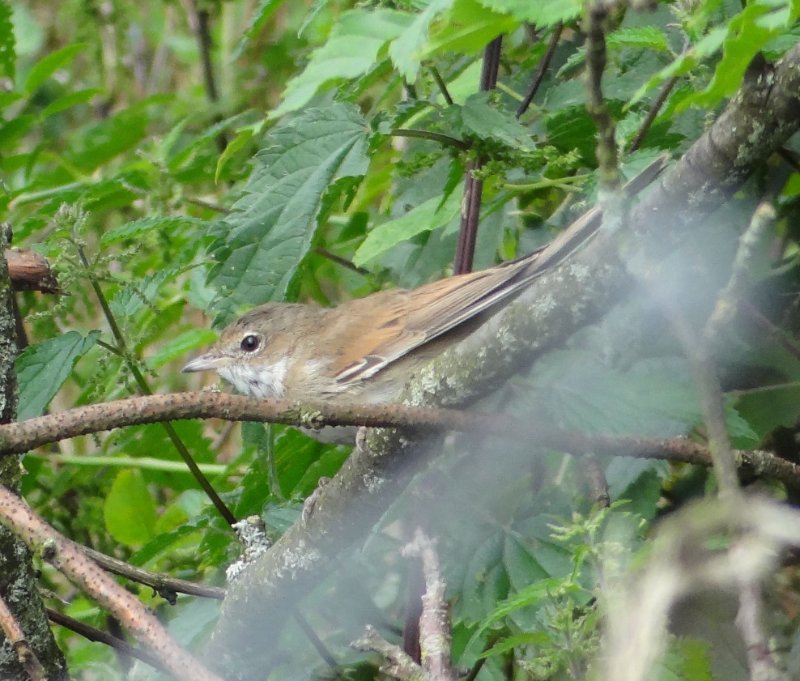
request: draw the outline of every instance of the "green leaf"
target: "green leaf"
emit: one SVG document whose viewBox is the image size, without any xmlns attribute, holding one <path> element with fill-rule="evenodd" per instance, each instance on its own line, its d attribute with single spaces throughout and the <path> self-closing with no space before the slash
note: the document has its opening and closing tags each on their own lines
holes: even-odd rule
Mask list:
<svg viewBox="0 0 800 681">
<path fill-rule="evenodd" d="M 249 44 L 265 26 L 268 21 L 281 6 L 285 4 L 286 0 L 260 0 L 259 5 L 253 13 L 249 23 L 244 32 L 244 34 L 234 50 L 233 59 L 238 59 Z"/>
<path fill-rule="evenodd" d="M 15 78 L 16 53 L 16 45 L 14 32 L 14 28 L 12 22 L 12 10 L 11 6 L 7 0 L 0 0 L 0 72 L 12 80 Z"/>
<path fill-rule="evenodd" d="M 715 70 L 713 78 L 704 91 L 700 92 L 684 101 L 682 106 L 699 105 L 705 107 L 715 106 L 725 97 L 730 96 L 740 86 L 745 72 L 752 60 L 772 38 L 778 35 L 790 26 L 791 19 L 790 0 L 755 0 L 747 3 L 743 10 L 727 24 L 727 35 L 723 44 L 723 55 Z"/>
<path fill-rule="evenodd" d="M 228 298 L 227 305 L 257 304 L 283 296 L 299 264 L 308 251 L 316 228 L 316 219 L 331 184 L 345 177 L 360 177 L 367 169 L 367 125 L 356 108 L 345 104 L 335 104 L 324 109 L 311 109 L 271 131 L 265 148 L 257 154 L 255 167 L 241 197 L 234 205 L 231 214 L 216 228 L 220 238 L 212 249 L 219 263 L 211 275 L 211 283 Z"/>
<path fill-rule="evenodd" d="M 791 383 L 757 388 L 740 393 L 734 403 L 737 412 L 752 426 L 758 439 L 762 439 L 778 427 L 792 427 L 800 417 L 800 383 Z"/>
<path fill-rule="evenodd" d="M 140 470 L 125 470 L 118 473 L 105 500 L 103 509 L 106 528 L 116 541 L 127 546 L 139 546 L 153 538 L 157 517 L 155 505 Z"/>
<path fill-rule="evenodd" d="M 498 14 L 488 10 L 476 0 L 455 0 L 450 10 L 432 27 L 426 57 L 451 52 L 460 52 L 471 54 L 482 51 L 491 40 L 504 33 L 509 33 L 516 29 L 518 21 L 511 16 Z"/>
<path fill-rule="evenodd" d="M 518 122 L 513 113 L 501 111 L 491 105 L 489 101 L 490 93 L 481 92 L 470 96 L 461 108 L 461 119 L 466 128 L 482 139 L 492 139 L 514 149 L 531 152 L 534 148 L 530 132 Z"/>
<path fill-rule="evenodd" d="M 87 103 L 98 94 L 103 91 L 99 88 L 88 88 L 67 94 L 56 99 L 44 108 L 41 113 L 42 117 L 45 118 L 78 105 Z"/>
<path fill-rule="evenodd" d="M 156 369 L 173 360 L 184 356 L 191 351 L 203 346 L 212 343 L 216 338 L 217 334 L 209 329 L 202 328 L 200 329 L 191 329 L 177 336 L 148 360 L 148 366 L 154 369 Z"/>
<path fill-rule="evenodd" d="M 80 43 L 76 43 L 65 47 L 49 54 L 43 58 L 32 67 L 27 77 L 23 86 L 23 90 L 29 94 L 33 93 L 49 78 L 59 69 L 66 66 L 82 51 L 86 48 L 86 44 Z"/>
<path fill-rule="evenodd" d="M 214 179 L 215 183 L 219 182 L 222 173 L 227 163 L 236 157 L 238 153 L 244 149 L 250 144 L 254 137 L 254 131 L 250 128 L 245 128 L 237 133 L 235 137 L 228 143 L 219 158 L 215 170 Z"/>
<path fill-rule="evenodd" d="M 702 60 L 715 54 L 721 47 L 726 37 L 727 31 L 725 27 L 720 26 L 713 28 L 697 43 L 691 48 L 680 55 L 670 64 L 654 75 L 636 91 L 627 103 L 627 108 L 637 103 L 644 97 L 647 92 L 673 77 L 684 75 L 688 73 L 698 65 Z"/>
<path fill-rule="evenodd" d="M 610 34 L 607 38 L 607 43 L 610 48 L 634 48 L 654 50 L 661 52 L 669 53 L 670 49 L 667 37 L 664 31 L 655 26 L 636 26 L 622 28 Z"/>
<path fill-rule="evenodd" d="M 414 82 L 417 77 L 421 61 L 425 53 L 425 48 L 431 23 L 440 13 L 450 8 L 454 0 L 432 0 L 414 19 L 408 26 L 389 46 L 389 54 L 395 67 L 403 78 L 408 82 Z"/>
<path fill-rule="evenodd" d="M 270 115 L 275 117 L 297 110 L 309 102 L 320 88 L 334 79 L 354 79 L 368 72 L 375 64 L 381 50 L 387 42 L 399 36 L 412 20 L 411 15 L 389 9 L 374 10 L 356 9 L 344 13 L 333 28 L 327 43 L 312 53 L 310 60 L 303 72 L 289 82 L 283 95 L 283 101 Z"/>
<path fill-rule="evenodd" d="M 435 196 L 417 206 L 401 217 L 382 224 L 373 229 L 355 253 L 353 261 L 357 266 L 361 266 L 383 254 L 395 246 L 404 242 L 423 232 L 435 230 L 445 226 L 459 213 L 461 202 L 461 193 L 453 190 L 443 203 L 441 196 Z"/>
<path fill-rule="evenodd" d="M 184 229 L 190 226 L 202 226 L 206 224 L 205 220 L 183 216 L 165 216 L 161 217 L 155 216 L 131 221 L 118 226 L 104 233 L 101 239 L 101 244 L 105 246 L 125 240 L 137 239 L 155 230 L 160 229 L 172 231 Z"/>
<path fill-rule="evenodd" d="M 480 4 L 500 14 L 511 16 L 517 21 L 535 24 L 539 28 L 551 26 L 559 22 L 569 21 L 580 16 L 583 5 L 582 0 L 538 0 L 534 2 L 527 0 L 479 0 Z"/>
<path fill-rule="evenodd" d="M 31 346 L 24 350 L 16 360 L 16 369 L 19 388 L 19 397 L 18 418 L 21 420 L 41 415 L 49 403 L 69 376 L 77 360 L 93 347 L 100 335 L 100 331 L 93 331 L 84 337 L 75 330 Z"/>
</svg>

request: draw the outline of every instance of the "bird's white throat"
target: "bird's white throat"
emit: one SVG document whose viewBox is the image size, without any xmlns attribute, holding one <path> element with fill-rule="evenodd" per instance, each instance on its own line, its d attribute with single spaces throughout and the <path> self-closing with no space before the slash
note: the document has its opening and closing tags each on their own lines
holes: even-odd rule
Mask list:
<svg viewBox="0 0 800 681">
<path fill-rule="evenodd" d="M 218 372 L 221 377 L 231 383 L 240 393 L 250 396 L 265 399 L 274 398 L 278 399 L 283 397 L 285 393 L 285 380 L 288 369 L 288 362 L 285 357 L 273 364 L 259 364 L 255 367 L 242 362 L 219 368 Z"/>
</svg>

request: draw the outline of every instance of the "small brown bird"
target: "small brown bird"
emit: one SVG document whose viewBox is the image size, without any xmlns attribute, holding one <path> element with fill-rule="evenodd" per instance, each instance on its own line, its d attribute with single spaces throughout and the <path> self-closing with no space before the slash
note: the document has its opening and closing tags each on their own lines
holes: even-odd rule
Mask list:
<svg viewBox="0 0 800 681">
<path fill-rule="evenodd" d="M 509 302 L 543 272 L 564 259 L 595 232 L 601 221 L 601 213 L 595 208 L 583 216 L 544 250 L 483 271 L 449 277 L 411 290 L 386 290 L 330 308 L 307 304 L 268 303 L 253 309 L 226 328 L 210 350 L 184 365 L 183 372 L 215 371 L 242 393 L 259 398 L 283 398 L 300 401 L 335 400 L 342 403 L 384 403 L 396 400 L 405 384 L 418 367 L 464 337 L 504 303 Z M 663 157 L 626 185 L 627 194 L 637 193 L 665 167 Z"/>
</svg>

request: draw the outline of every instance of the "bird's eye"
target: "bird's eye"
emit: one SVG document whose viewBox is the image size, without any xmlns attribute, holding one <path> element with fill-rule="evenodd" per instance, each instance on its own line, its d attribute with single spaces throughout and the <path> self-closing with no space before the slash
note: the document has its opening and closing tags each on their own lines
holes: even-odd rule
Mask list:
<svg viewBox="0 0 800 681">
<path fill-rule="evenodd" d="M 254 334 L 247 334 L 242 340 L 240 345 L 241 349 L 247 352 L 253 352 L 258 349 L 260 344 L 260 340 L 258 336 Z"/>
</svg>

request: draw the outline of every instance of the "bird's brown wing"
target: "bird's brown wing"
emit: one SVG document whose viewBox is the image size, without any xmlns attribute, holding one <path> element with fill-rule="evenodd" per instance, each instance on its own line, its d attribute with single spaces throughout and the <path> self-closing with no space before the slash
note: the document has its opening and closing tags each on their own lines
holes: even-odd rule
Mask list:
<svg viewBox="0 0 800 681">
<path fill-rule="evenodd" d="M 535 253 L 522 259 L 486 270 L 452 277 L 431 283 L 410 291 L 391 291 L 378 294 L 383 300 L 374 296 L 348 303 L 349 313 L 340 317 L 350 320 L 346 335 L 353 340 L 340 354 L 333 367 L 338 383 L 346 385 L 371 377 L 391 363 L 426 343 L 450 331 L 519 291 L 540 273 L 535 266 Z M 369 306 L 361 305 L 362 300 L 369 300 Z"/>
<path fill-rule="evenodd" d="M 332 368 L 337 382 L 344 387 L 371 377 L 393 362 L 516 294 L 544 272 L 561 262 L 589 239 L 601 224 L 602 212 L 596 207 L 582 216 L 546 247 L 519 259 L 485 270 L 451 277 L 431 283 L 410 291 L 387 291 L 344 304 L 351 309 L 337 318 L 349 320 L 347 329 L 341 329 L 341 336 L 353 340 L 343 347 Z M 625 195 L 633 196 L 653 181 L 666 167 L 668 157 L 662 155 L 624 186 Z"/>
</svg>

